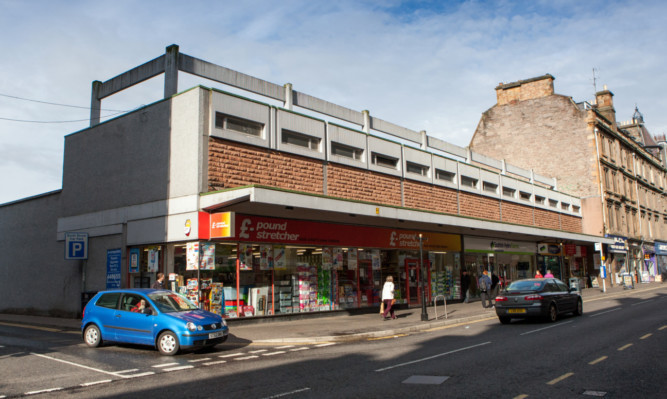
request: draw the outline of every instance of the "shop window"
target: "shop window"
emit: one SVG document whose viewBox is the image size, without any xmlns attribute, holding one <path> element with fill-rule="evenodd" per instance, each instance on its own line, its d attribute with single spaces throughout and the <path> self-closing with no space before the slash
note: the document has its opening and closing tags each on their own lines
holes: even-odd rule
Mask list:
<svg viewBox="0 0 667 399">
<path fill-rule="evenodd" d="M 527 192 L 520 191 L 519 193 L 520 199 L 526 201 L 530 201 L 532 196 L 532 194 Z"/>
<path fill-rule="evenodd" d="M 516 196 L 516 189 L 511 188 L 507 187 L 503 187 L 503 195 L 507 197 L 515 198 Z"/>
<path fill-rule="evenodd" d="M 490 182 L 483 181 L 482 187 L 483 189 L 483 191 L 491 193 L 497 194 L 498 190 L 498 185 Z"/>
<path fill-rule="evenodd" d="M 455 173 L 439 169 L 436 169 L 436 176 L 435 174 L 436 179 L 445 181 L 450 182 L 454 182 L 455 174 Z"/>
<path fill-rule="evenodd" d="M 427 166 L 411 162 L 406 162 L 406 171 L 409 173 L 417 174 L 423 176 L 428 176 L 429 167 Z"/>
<path fill-rule="evenodd" d="M 335 155 L 356 160 L 361 160 L 363 154 L 363 150 L 361 149 L 339 143 L 335 142 L 331 142 L 331 151 L 332 155 Z"/>
<path fill-rule="evenodd" d="M 321 139 L 317 137 L 307 135 L 289 130 L 285 129 L 281 130 L 282 143 L 294 145 L 306 148 L 317 151 L 320 145 Z"/>
<path fill-rule="evenodd" d="M 228 115 L 222 113 L 216 112 L 215 124 L 217 128 L 225 129 L 262 138 L 264 129 L 264 124 L 249 120 Z"/>
<path fill-rule="evenodd" d="M 397 169 L 398 162 L 398 158 L 395 158 L 377 153 L 373 152 L 372 155 L 372 163 L 375 165 L 393 169 Z"/>
<path fill-rule="evenodd" d="M 471 178 L 471 177 L 461 175 L 461 185 L 473 188 L 477 188 L 478 183 L 478 179 Z"/>
</svg>

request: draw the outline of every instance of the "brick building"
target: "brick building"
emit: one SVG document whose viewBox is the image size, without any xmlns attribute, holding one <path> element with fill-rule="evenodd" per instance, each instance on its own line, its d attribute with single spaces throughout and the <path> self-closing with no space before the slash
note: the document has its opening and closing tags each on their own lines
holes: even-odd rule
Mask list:
<svg viewBox="0 0 667 399">
<path fill-rule="evenodd" d="M 665 166 L 660 154 L 664 152 L 649 134 L 641 114 L 636 109 L 631 122 L 617 123 L 612 94 L 608 89 L 596 93 L 596 101 L 576 103 L 570 97 L 554 93 L 554 76 L 547 75 L 511 83 L 501 84 L 496 88 L 497 104 L 483 113 L 470 144 L 472 150 L 556 178 L 558 189 L 581 198 L 583 213 L 583 229 L 585 233 L 614 238 L 618 244 L 605 247 L 604 257 L 613 277 L 608 279 L 607 283 L 619 283 L 624 272 L 633 272 L 635 281 L 659 279 L 659 270 L 656 257 L 667 238 L 665 199 Z"/>
<path fill-rule="evenodd" d="M 460 272 L 467 269 L 474 277 L 487 268 L 509 280 L 533 275 L 542 251 L 557 256 L 569 249 L 583 264 L 591 263 L 593 243 L 614 241 L 583 233 L 580 198 L 554 190 L 554 179 L 502 162 L 371 116 L 368 111 L 355 111 L 293 90 L 290 84 L 281 86 L 193 58 L 170 46 L 165 54 L 105 82 L 92 82 L 91 127 L 66 136 L 62 190 L 1 205 L 0 247 L 3 251 L 1 288 L 7 295 L 0 311 L 76 314 L 81 294 L 113 287 L 149 287 L 159 271 L 169 275 L 168 287 L 184 294 L 202 306 L 232 317 L 251 317 L 378 306 L 381 286 L 387 276 L 394 276 L 399 304 L 413 307 L 440 294 L 451 300 L 461 300 Z M 100 124 L 100 111 L 102 99 L 159 74 L 165 77 L 165 99 Z M 178 71 L 188 72 L 248 95 L 199 86 L 178 93 Z M 87 249 L 87 255 L 72 252 L 69 244 L 75 239 Z M 553 272 L 567 279 L 570 270 L 557 270 Z M 20 259 L 20 269 L 7 259 Z"/>
</svg>

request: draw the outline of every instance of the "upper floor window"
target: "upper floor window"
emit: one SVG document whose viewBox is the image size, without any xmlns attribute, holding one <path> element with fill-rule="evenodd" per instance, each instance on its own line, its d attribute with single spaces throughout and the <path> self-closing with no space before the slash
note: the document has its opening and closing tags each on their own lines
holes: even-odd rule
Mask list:
<svg viewBox="0 0 667 399">
<path fill-rule="evenodd" d="M 477 188 L 478 183 L 478 179 L 476 179 L 466 176 L 461 176 L 461 185 L 464 186 L 475 188 Z"/>
<path fill-rule="evenodd" d="M 575 205 L 573 205 L 572 210 L 574 213 L 579 214 L 580 212 L 580 207 Z"/>
<path fill-rule="evenodd" d="M 556 208 L 558 206 L 558 202 L 557 200 L 549 199 L 549 206 Z"/>
<path fill-rule="evenodd" d="M 509 197 L 515 198 L 516 194 L 516 190 L 512 188 L 508 187 L 503 187 L 503 195 Z"/>
<path fill-rule="evenodd" d="M 532 196 L 532 194 L 527 192 L 520 191 L 519 194 L 520 199 L 526 201 L 530 201 Z"/>
<path fill-rule="evenodd" d="M 482 184 L 483 191 L 493 193 L 497 193 L 498 185 L 490 182 L 483 181 L 483 186 Z"/>
<path fill-rule="evenodd" d="M 546 198 L 542 196 L 535 195 L 535 203 L 537 204 L 544 205 L 545 203 Z"/>
<path fill-rule="evenodd" d="M 429 167 L 419 164 L 411 162 L 406 162 L 406 171 L 410 173 L 417 174 L 418 174 L 422 176 L 428 176 Z"/>
<path fill-rule="evenodd" d="M 307 135 L 289 130 L 285 129 L 282 129 L 282 143 L 294 145 L 306 148 L 313 150 L 319 150 L 319 147 L 321 139 L 317 137 Z"/>
<path fill-rule="evenodd" d="M 372 153 L 372 163 L 376 165 L 393 169 L 397 169 L 398 162 L 398 158 L 395 158 L 376 153 Z"/>
<path fill-rule="evenodd" d="M 567 211 L 569 210 L 570 204 L 562 202 L 561 205 L 561 209 Z"/>
<path fill-rule="evenodd" d="M 452 182 L 454 181 L 455 173 L 438 169 L 436 169 L 435 174 L 436 179 Z"/>
<path fill-rule="evenodd" d="M 346 145 L 335 142 L 331 142 L 331 151 L 332 155 L 336 155 L 356 160 L 361 160 L 363 154 L 363 150 L 361 149 Z"/>
<path fill-rule="evenodd" d="M 258 137 L 262 137 L 264 129 L 264 124 L 257 122 L 224 114 L 216 111 L 215 127 L 230 130 Z"/>
</svg>

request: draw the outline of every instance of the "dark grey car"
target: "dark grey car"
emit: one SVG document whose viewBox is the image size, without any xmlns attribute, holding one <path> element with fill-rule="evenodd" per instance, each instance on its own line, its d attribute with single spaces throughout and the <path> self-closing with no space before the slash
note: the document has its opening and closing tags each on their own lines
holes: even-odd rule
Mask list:
<svg viewBox="0 0 667 399">
<path fill-rule="evenodd" d="M 579 316 L 583 313 L 583 304 L 579 291 L 570 288 L 563 282 L 554 278 L 539 278 L 514 281 L 495 298 L 495 309 L 501 323 L 506 324 L 514 318 L 541 318 L 554 323 L 560 314 L 572 313 Z"/>
</svg>

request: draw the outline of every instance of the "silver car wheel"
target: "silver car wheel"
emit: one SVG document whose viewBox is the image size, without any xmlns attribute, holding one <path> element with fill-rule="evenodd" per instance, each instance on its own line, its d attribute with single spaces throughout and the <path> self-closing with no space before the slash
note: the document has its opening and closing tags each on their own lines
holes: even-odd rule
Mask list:
<svg viewBox="0 0 667 399">
<path fill-rule="evenodd" d="M 91 347 L 98 347 L 101 343 L 101 333 L 96 325 L 92 325 L 86 327 L 84 334 L 84 339 L 86 344 Z"/>
<path fill-rule="evenodd" d="M 177 353 L 179 349 L 179 345 L 178 338 L 172 332 L 168 331 L 161 334 L 158 340 L 158 348 L 160 352 L 164 355 L 173 355 Z"/>
</svg>

